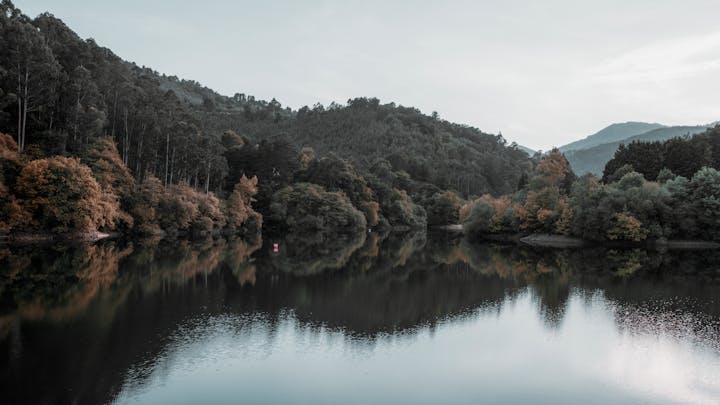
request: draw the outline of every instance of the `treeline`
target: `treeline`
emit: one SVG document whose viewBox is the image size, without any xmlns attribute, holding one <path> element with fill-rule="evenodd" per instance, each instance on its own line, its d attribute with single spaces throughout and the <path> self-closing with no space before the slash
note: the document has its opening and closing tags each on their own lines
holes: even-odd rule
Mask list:
<svg viewBox="0 0 720 405">
<path fill-rule="evenodd" d="M 720 130 L 716 128 L 690 139 L 679 138 L 660 143 L 633 143 L 619 150 L 605 169 L 606 174 L 602 180 L 592 175 L 575 178 L 565 157 L 556 150 L 545 156 L 537 166 L 526 188 L 518 192 L 498 198 L 487 195 L 474 200 L 462 207 L 460 217 L 470 235 L 479 236 L 496 233 L 546 233 L 568 235 L 594 241 L 627 241 L 636 242 L 666 238 L 720 240 L 720 172 L 711 166 L 717 166 L 715 145 L 720 145 Z M 622 161 L 622 166 L 615 168 Z"/>
<path fill-rule="evenodd" d="M 0 233 L 91 233 L 99 230 L 150 235 L 165 233 L 170 235 L 250 232 L 255 234 L 262 225 L 262 216 L 252 209 L 253 196 L 256 192 L 257 178 L 241 177 L 226 200 L 221 200 L 212 193 L 200 192 L 184 183 L 166 186 L 156 177 L 148 175 L 138 185 L 122 161 L 113 141 L 109 138 L 99 138 L 90 143 L 80 158 L 57 156 L 35 159 L 27 154 L 20 154 L 16 143 L 11 137 L 0 133 L 0 201 Z"/>
<path fill-rule="evenodd" d="M 634 170 L 642 174 L 647 179 L 653 181 L 657 180 L 659 175 L 666 168 L 673 173 L 688 178 L 692 177 L 697 171 L 704 167 L 709 167 L 720 169 L 720 127 L 716 127 L 691 137 L 679 137 L 661 142 L 633 142 L 626 145 L 621 144 L 611 160 L 606 164 L 603 174 L 603 180 L 608 181 L 618 169 L 626 165 L 632 166 Z"/>
<path fill-rule="evenodd" d="M 368 227 L 423 228 L 427 225 L 427 214 L 420 202 L 432 206 L 431 198 L 442 190 L 431 185 L 413 181 L 406 172 L 393 170 L 388 162 L 380 160 L 363 174 L 352 163 L 333 154 L 322 158 L 317 157 L 313 149 L 308 147 L 298 150 L 291 144 L 284 140 L 264 141 L 259 144 L 248 143 L 232 132 L 227 132 L 223 137 L 230 174 L 229 178 L 250 175 L 266 180 L 259 183 L 254 207 L 264 214 L 267 224 L 273 228 L 293 231 L 348 232 L 363 230 Z"/>
</svg>

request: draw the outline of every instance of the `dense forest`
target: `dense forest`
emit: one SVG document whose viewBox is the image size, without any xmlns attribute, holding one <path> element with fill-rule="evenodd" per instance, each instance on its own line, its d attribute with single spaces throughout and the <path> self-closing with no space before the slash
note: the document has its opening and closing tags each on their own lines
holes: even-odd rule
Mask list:
<svg viewBox="0 0 720 405">
<path fill-rule="evenodd" d="M 662 239 L 691 239 L 720 240 L 720 163 L 720 126 L 693 137 L 676 138 L 663 142 L 634 142 L 626 146 L 622 145 L 607 165 L 602 180 L 590 174 L 577 178 L 572 171 L 566 158 L 557 149 L 543 157 L 537 166 L 526 188 L 515 193 L 498 198 L 486 195 L 465 204 L 460 210 L 460 219 L 470 235 L 479 236 L 496 233 L 545 233 L 567 235 L 593 241 L 614 241 L 637 242 Z"/>
<path fill-rule="evenodd" d="M 265 101 L 240 93 L 227 98 L 195 82 L 164 75 L 125 61 L 91 39 L 82 40 L 59 19 L 45 12 L 32 20 L 7 0 L 0 2 L 0 129 L 2 133 L 0 179 L 0 227 L 2 232 L 66 232 L 100 230 L 142 233 L 216 232 L 229 229 L 256 228 L 262 223 L 279 228 L 310 228 L 385 226 L 419 227 L 442 221 L 434 204 L 483 194 L 500 195 L 516 192 L 535 164 L 525 153 L 499 136 L 442 120 L 437 113 L 425 115 L 418 110 L 367 98 L 350 99 L 347 104 L 315 105 L 294 111 L 275 100 Z M 356 211 L 362 212 L 363 219 L 358 221 Z"/>
<path fill-rule="evenodd" d="M 604 143 L 584 149 L 564 150 L 560 148 L 570 163 L 574 171 L 579 175 L 590 173 L 597 175 L 602 175 L 605 166 L 613 157 L 615 153 L 622 144 L 627 145 L 633 142 L 659 142 L 680 137 L 692 136 L 703 132 L 715 126 L 714 124 L 711 125 L 681 126 L 662 127 L 637 135 L 633 135 L 621 140 Z"/>
<path fill-rule="evenodd" d="M 692 177 L 698 170 L 704 167 L 709 167 L 720 169 L 720 128 L 716 127 L 694 136 L 678 137 L 663 141 L 649 142 L 631 142 L 625 145 L 620 145 L 613 158 L 606 164 L 603 174 L 603 179 L 607 181 L 617 170 L 626 165 L 632 166 L 634 170 L 644 175 L 647 180 L 656 180 L 663 169 L 668 169 L 673 173 L 688 178 Z"/>
</svg>

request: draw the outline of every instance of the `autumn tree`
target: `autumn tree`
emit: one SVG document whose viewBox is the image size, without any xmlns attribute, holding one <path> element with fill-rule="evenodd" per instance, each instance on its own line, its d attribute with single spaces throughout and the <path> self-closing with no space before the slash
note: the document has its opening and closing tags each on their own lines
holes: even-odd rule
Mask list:
<svg viewBox="0 0 720 405">
<path fill-rule="evenodd" d="M 570 206 L 566 200 L 576 176 L 574 175 L 566 158 L 557 150 L 553 150 L 538 163 L 529 184 L 529 189 L 523 206 L 518 214 L 521 221 L 521 226 L 524 230 L 557 233 L 565 233 L 569 231 L 569 219 L 572 215 Z"/>
<path fill-rule="evenodd" d="M 17 181 L 16 191 L 18 196 L 22 201 L 22 208 L 33 218 L 29 226 L 36 230 L 48 230 L 55 232 L 92 231 L 98 229 L 113 229 L 119 218 L 119 206 L 103 196 L 103 190 L 95 179 L 90 168 L 82 164 L 75 158 L 53 157 L 46 159 L 36 160 L 29 163 L 23 168 Z"/>
<path fill-rule="evenodd" d="M 243 227 L 251 228 L 257 231 L 262 227 L 262 215 L 253 210 L 251 205 L 254 200 L 254 195 L 257 194 L 257 185 L 258 181 L 257 177 L 247 178 L 246 176 L 242 176 L 225 203 L 228 229 L 239 229 Z"/>
</svg>

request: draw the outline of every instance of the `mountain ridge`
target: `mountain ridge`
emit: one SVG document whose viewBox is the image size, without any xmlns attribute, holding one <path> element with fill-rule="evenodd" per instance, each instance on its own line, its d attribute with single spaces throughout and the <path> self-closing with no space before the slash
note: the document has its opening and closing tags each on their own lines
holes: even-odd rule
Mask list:
<svg viewBox="0 0 720 405">
<path fill-rule="evenodd" d="M 597 132 L 586 137 L 562 146 L 558 148 L 560 152 L 564 152 L 572 150 L 576 150 L 587 149 L 591 147 L 607 143 L 618 141 L 656 129 L 667 127 L 666 125 L 655 123 L 650 123 L 635 121 L 629 121 L 622 123 L 614 123 L 604 128 Z"/>
<path fill-rule="evenodd" d="M 621 144 L 628 144 L 632 142 L 649 142 L 662 141 L 687 135 L 692 136 L 703 132 L 708 129 L 713 127 L 715 123 L 703 125 L 693 125 L 665 126 L 658 128 L 620 140 L 600 144 L 584 149 L 574 149 L 563 151 L 575 173 L 579 175 L 590 173 L 597 175 L 602 175 L 603 170 L 608 161 L 612 159 L 616 151 Z"/>
</svg>

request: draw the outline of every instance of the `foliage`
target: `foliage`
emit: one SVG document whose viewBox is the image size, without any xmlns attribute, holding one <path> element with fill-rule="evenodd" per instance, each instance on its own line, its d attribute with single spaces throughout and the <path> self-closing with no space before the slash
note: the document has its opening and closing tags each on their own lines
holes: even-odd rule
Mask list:
<svg viewBox="0 0 720 405">
<path fill-rule="evenodd" d="M 127 167 L 122 161 L 116 146 L 110 137 L 101 137 L 93 141 L 86 149 L 82 161 L 91 168 L 96 179 L 102 188 L 114 193 L 124 201 L 130 198 L 135 188 L 135 180 Z"/>
<path fill-rule="evenodd" d="M 297 183 L 280 190 L 273 195 L 269 220 L 290 231 L 313 232 L 338 232 L 336 233 L 363 231 L 367 224 L 363 214 L 353 206 L 349 198 L 342 191 L 330 192 L 318 185 L 307 183 Z"/>
<path fill-rule="evenodd" d="M 160 199 L 164 192 L 162 182 L 156 177 L 148 174 L 133 194 L 132 206 L 131 213 L 134 219 L 134 231 L 140 234 L 152 235 L 162 232 L 157 221 L 158 214 L 157 212 Z"/>
<path fill-rule="evenodd" d="M 613 220 L 613 224 L 607 232 L 607 236 L 609 240 L 624 240 L 638 242 L 644 240 L 648 234 L 648 230 L 643 228 L 642 223 L 630 214 L 628 212 L 614 213 Z"/>
<path fill-rule="evenodd" d="M 616 180 L 606 184 L 589 174 L 574 181 L 569 195 L 564 195 L 560 186 L 565 177 L 555 164 L 540 163 L 530 184 L 530 191 L 500 198 L 486 195 L 467 204 L 460 209 L 460 218 L 468 233 L 474 236 L 493 233 L 514 233 L 543 232 L 570 235 L 589 240 L 601 241 L 605 240 L 639 242 L 647 239 L 670 238 L 692 238 L 719 239 L 720 229 L 720 172 L 711 168 L 702 168 L 690 180 L 681 176 L 676 176 L 669 170 L 663 170 L 661 177 L 663 183 L 648 181 L 628 165 L 618 168 L 610 178 Z"/>
<path fill-rule="evenodd" d="M 612 182 L 611 176 L 621 167 L 625 165 L 630 165 L 647 179 L 654 181 L 662 171 L 666 169 L 677 175 L 690 178 L 703 167 L 720 168 L 720 127 L 715 127 L 695 136 L 678 137 L 660 142 L 647 142 L 635 141 L 627 145 L 620 145 L 613 158 L 606 164 L 603 174 L 603 181 Z"/>
<path fill-rule="evenodd" d="M 234 189 L 226 201 L 227 225 L 229 229 L 238 229 L 244 226 L 253 228 L 257 233 L 262 226 L 262 215 L 252 209 L 251 204 L 254 200 L 253 196 L 257 193 L 257 188 L 258 180 L 256 176 L 250 179 L 243 175 L 236 185 Z"/>
<path fill-rule="evenodd" d="M 447 191 L 445 192 L 437 193 L 433 195 L 427 209 L 428 225 L 442 225 L 455 224 L 459 222 L 459 218 L 461 205 L 461 200 L 456 194 L 451 191 Z"/>
<path fill-rule="evenodd" d="M 182 184 L 172 185 L 161 196 L 158 203 L 157 216 L 158 223 L 162 229 L 172 235 L 189 232 L 202 233 L 209 233 L 221 229 L 226 225 L 219 199 L 212 194 L 206 194 L 198 192 L 187 184 Z"/>
<path fill-rule="evenodd" d="M 53 157 L 47 159 L 35 160 L 24 166 L 17 181 L 16 193 L 21 200 L 23 209 L 33 220 L 26 226 L 39 230 L 48 229 L 53 232 L 90 231 L 101 228 L 112 229 L 120 217 L 119 205 L 111 197 L 107 198 L 88 167 L 81 164 L 77 158 Z"/>
</svg>

